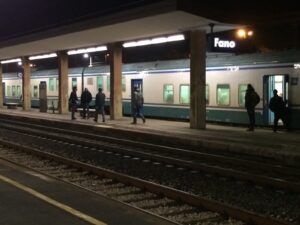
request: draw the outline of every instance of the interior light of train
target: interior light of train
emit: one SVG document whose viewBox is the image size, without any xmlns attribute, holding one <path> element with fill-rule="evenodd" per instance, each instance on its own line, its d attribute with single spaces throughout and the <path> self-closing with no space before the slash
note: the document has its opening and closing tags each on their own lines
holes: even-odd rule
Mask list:
<svg viewBox="0 0 300 225">
<path fill-rule="evenodd" d="M 294 69 L 300 69 L 300 63 L 296 63 L 298 64 L 294 64 Z"/>
<path fill-rule="evenodd" d="M 21 62 L 21 59 L 20 58 L 16 58 L 16 59 L 5 60 L 1 61 L 1 64 L 5 64 L 17 62 Z"/>
<path fill-rule="evenodd" d="M 83 49 L 71 50 L 66 53 L 69 55 L 81 54 L 95 52 L 106 51 L 107 49 L 107 47 L 105 46 L 100 46 L 98 47 L 94 47 Z"/>
<path fill-rule="evenodd" d="M 150 39 L 141 40 L 137 41 L 127 42 L 123 44 L 123 46 L 124 48 L 133 47 L 149 45 L 154 44 L 158 44 L 162 43 L 178 41 L 185 40 L 184 35 L 180 34 L 178 35 L 174 35 L 166 37 L 161 37 Z"/>
<path fill-rule="evenodd" d="M 51 54 L 47 54 L 34 56 L 29 57 L 29 60 L 33 60 L 42 59 L 50 58 L 57 57 L 57 54 L 55 53 L 49 53 Z"/>
</svg>

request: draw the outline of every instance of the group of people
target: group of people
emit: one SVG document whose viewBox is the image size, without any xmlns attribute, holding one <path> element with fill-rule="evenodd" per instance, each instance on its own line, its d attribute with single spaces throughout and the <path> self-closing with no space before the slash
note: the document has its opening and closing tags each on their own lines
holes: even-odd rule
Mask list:
<svg viewBox="0 0 300 225">
<path fill-rule="evenodd" d="M 143 96 L 138 87 L 135 87 L 133 92 L 132 101 L 132 110 L 133 120 L 132 124 L 137 124 L 137 118 L 138 116 L 142 119 L 143 123 L 147 122 L 143 114 L 143 108 L 144 100 Z M 104 108 L 106 95 L 102 92 L 102 88 L 99 88 L 96 96 L 95 103 L 95 111 L 96 109 L 94 120 L 96 123 L 98 120 L 98 114 L 100 114 L 101 112 L 102 118 L 102 122 L 105 122 L 105 115 Z M 85 118 L 89 118 L 89 110 L 90 104 L 92 100 L 92 96 L 88 89 L 86 88 L 85 88 L 81 96 L 81 104 L 83 108 L 83 113 L 82 117 Z M 69 102 L 71 111 L 71 119 L 74 120 L 76 119 L 75 115 L 79 101 L 77 95 L 77 87 L 73 87 L 72 91 L 69 98 Z"/>
<path fill-rule="evenodd" d="M 94 120 L 96 123 L 98 120 L 98 114 L 101 113 L 102 117 L 102 122 L 105 122 L 105 115 L 104 108 L 106 95 L 102 92 L 102 88 L 100 88 L 99 87 L 97 95 L 96 93 L 95 110 L 96 110 Z M 81 96 L 81 104 L 83 108 L 83 111 L 82 118 L 88 118 L 89 120 L 89 110 L 90 104 L 92 100 L 92 96 L 88 89 L 86 88 L 85 88 Z M 74 120 L 76 119 L 75 114 L 79 101 L 77 95 L 77 87 L 73 87 L 72 91 L 69 98 L 69 102 L 71 110 L 71 119 Z"/>
<path fill-rule="evenodd" d="M 279 119 L 281 119 L 284 125 L 287 129 L 289 129 L 288 122 L 288 118 L 287 109 L 284 102 L 282 97 L 278 95 L 278 92 L 275 88 L 273 91 L 273 96 L 270 100 L 269 105 L 268 105 L 270 110 L 274 113 L 274 117 L 273 132 L 277 132 Z M 248 131 L 254 131 L 255 125 L 255 109 L 256 105 L 260 102 L 260 98 L 251 84 L 248 84 L 245 96 L 245 107 L 247 111 L 249 119 L 249 126 Z"/>
</svg>

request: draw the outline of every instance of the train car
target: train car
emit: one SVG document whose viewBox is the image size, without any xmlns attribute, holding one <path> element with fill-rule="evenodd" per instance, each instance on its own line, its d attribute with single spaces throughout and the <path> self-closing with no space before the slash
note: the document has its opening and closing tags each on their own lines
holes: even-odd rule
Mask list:
<svg viewBox="0 0 300 225">
<path fill-rule="evenodd" d="M 300 70 L 300 51 L 290 50 L 290 51 L 256 54 L 235 55 L 229 54 L 207 54 L 206 85 L 206 106 L 207 112 L 206 117 L 207 121 L 211 121 L 235 124 L 248 124 L 248 117 L 244 105 L 244 98 L 247 84 L 251 83 L 261 98 L 261 101 L 256 109 L 256 124 L 265 126 L 272 125 L 273 115 L 269 110 L 268 105 L 273 89 L 277 89 L 289 108 L 292 128 L 300 128 L 300 92 L 299 84 Z M 145 101 L 144 112 L 146 116 L 151 117 L 170 119 L 189 120 L 190 78 L 189 59 L 162 61 L 128 64 L 123 64 L 122 74 L 123 115 L 131 115 L 131 108 L 130 104 L 133 86 L 139 86 L 143 93 Z M 100 86 L 108 98 L 109 105 L 110 83 L 109 65 L 69 69 L 69 93 L 73 86 L 77 86 L 79 95 L 82 89 L 82 77 L 84 77 L 84 87 L 89 88 L 94 98 Z M 47 93 L 49 104 L 57 105 L 58 93 L 58 70 L 37 71 L 32 72 L 31 84 L 32 106 L 38 108 L 39 92 L 39 83 L 43 81 L 47 82 Z M 5 103 L 19 101 L 21 94 L 21 76 L 15 72 L 10 74 L 4 74 L 3 84 L 5 95 Z"/>
</svg>

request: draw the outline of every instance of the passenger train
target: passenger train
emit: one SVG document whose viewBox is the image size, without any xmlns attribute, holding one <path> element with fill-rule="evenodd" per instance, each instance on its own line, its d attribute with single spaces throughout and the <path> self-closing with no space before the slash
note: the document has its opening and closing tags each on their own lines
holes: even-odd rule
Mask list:
<svg viewBox="0 0 300 225">
<path fill-rule="evenodd" d="M 292 128 L 300 128 L 300 51 L 294 50 L 280 52 L 238 55 L 228 54 L 207 54 L 206 83 L 206 120 L 234 124 L 248 124 L 248 117 L 244 105 L 244 99 L 247 83 L 251 83 L 262 99 L 256 108 L 256 121 L 257 125 L 267 126 L 272 124 L 273 115 L 268 108 L 268 102 L 272 96 L 272 92 L 275 87 L 285 100 L 290 112 L 291 124 Z M 189 120 L 190 80 L 189 59 L 161 61 L 127 64 L 123 64 L 122 73 L 123 115 L 131 115 L 130 103 L 133 86 L 139 85 L 145 98 L 144 112 L 146 116 L 151 117 L 181 120 Z M 108 98 L 107 105 L 109 105 L 110 87 L 109 65 L 81 68 L 69 68 L 69 94 L 73 86 L 77 86 L 79 97 L 81 92 L 82 76 L 84 80 L 84 87 L 88 88 L 94 98 L 100 86 Z M 48 101 L 57 104 L 58 98 L 58 70 L 38 70 L 31 73 L 31 85 L 32 107 L 39 107 L 39 83 L 44 80 L 47 84 L 47 91 Z M 5 103 L 18 102 L 21 96 L 22 84 L 22 79 L 19 73 L 3 73 L 3 84 L 5 96 Z"/>
</svg>

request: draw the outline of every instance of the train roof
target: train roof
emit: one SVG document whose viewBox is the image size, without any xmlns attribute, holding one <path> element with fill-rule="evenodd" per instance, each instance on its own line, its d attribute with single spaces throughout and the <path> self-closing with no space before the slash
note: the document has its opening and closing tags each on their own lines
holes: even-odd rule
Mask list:
<svg viewBox="0 0 300 225">
<path fill-rule="evenodd" d="M 211 53 L 207 54 L 207 58 L 206 63 L 208 69 L 211 68 L 225 67 L 236 66 L 251 66 L 255 67 L 260 66 L 267 66 L 283 64 L 289 64 L 300 63 L 300 50 L 288 50 L 290 51 L 272 52 L 265 53 L 245 54 L 238 55 L 228 54 L 223 54 Z M 173 60 L 145 62 L 139 63 L 123 64 L 122 70 L 124 74 L 137 73 L 143 71 L 149 71 L 182 70 L 189 70 L 190 59 L 180 59 L 178 60 Z M 94 74 L 105 75 L 109 75 L 109 67 L 110 66 L 106 65 L 91 67 L 85 67 L 69 68 L 69 75 L 81 75 L 83 72 L 86 76 Z M 32 77 L 49 76 L 57 76 L 58 72 L 58 69 L 53 69 L 49 70 L 42 70 L 32 71 Z M 4 73 L 4 78 L 13 77 L 20 77 L 20 73 Z"/>
</svg>

